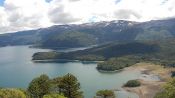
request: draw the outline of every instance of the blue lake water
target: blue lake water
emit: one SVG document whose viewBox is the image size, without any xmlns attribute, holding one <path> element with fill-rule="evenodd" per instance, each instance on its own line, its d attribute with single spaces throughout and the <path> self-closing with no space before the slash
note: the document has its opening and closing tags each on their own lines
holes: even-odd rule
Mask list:
<svg viewBox="0 0 175 98">
<path fill-rule="evenodd" d="M 28 85 L 31 80 L 36 77 L 42 74 L 46 74 L 51 78 L 64 75 L 68 73 L 70 73 L 76 76 L 81 84 L 81 89 L 84 93 L 85 98 L 93 98 L 93 95 L 94 97 L 96 91 L 102 89 L 121 89 L 121 91 L 117 91 L 116 94 L 117 98 L 138 98 L 138 96 L 137 95 L 132 93 L 126 92 L 120 87 L 129 80 L 139 78 L 141 74 L 140 72 L 132 71 L 123 71 L 116 73 L 102 73 L 96 70 L 96 68 L 97 64 L 95 63 L 72 62 L 62 63 L 35 63 L 31 61 L 33 53 L 38 52 L 50 51 L 51 50 L 44 49 L 40 49 L 28 48 L 28 46 L 9 46 L 7 47 L 1 47 L 0 50 L 0 87 L 6 87 L 13 88 L 11 87 L 22 88 L 26 89 Z M 59 50 L 62 51 L 64 50 Z"/>
</svg>

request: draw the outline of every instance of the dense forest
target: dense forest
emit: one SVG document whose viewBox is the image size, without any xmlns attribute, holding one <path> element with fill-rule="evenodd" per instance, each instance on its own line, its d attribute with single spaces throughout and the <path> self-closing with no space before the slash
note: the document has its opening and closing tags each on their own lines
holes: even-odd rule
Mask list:
<svg viewBox="0 0 175 98">
<path fill-rule="evenodd" d="M 158 51 L 159 47 L 155 44 L 151 44 L 139 42 L 125 43 L 117 44 L 119 43 L 111 42 L 113 43 L 106 44 L 91 48 L 83 50 L 72 52 L 65 53 L 51 52 L 43 52 L 37 53 L 33 55 L 33 60 L 52 59 L 66 59 L 83 60 L 81 61 L 85 60 L 90 61 L 90 60 L 95 61 L 106 60 L 112 57 L 119 57 L 127 55 L 137 54 L 141 54 L 152 53 Z"/>
<path fill-rule="evenodd" d="M 175 54 L 175 50 L 174 49 L 175 43 L 174 39 L 166 39 L 168 40 L 158 41 L 143 41 L 127 43 L 116 43 L 114 42 L 102 45 L 87 49 L 78 51 L 64 53 L 54 52 L 40 52 L 36 53 L 33 55 L 33 59 L 34 61 L 41 60 L 51 60 L 55 61 L 59 59 L 73 60 L 90 61 L 105 61 L 103 62 L 98 63 L 97 69 L 101 70 L 112 71 L 122 69 L 122 68 L 130 66 L 139 62 L 149 62 L 163 65 L 164 66 L 174 66 L 175 62 L 174 63 L 175 57 L 171 54 Z"/>
</svg>

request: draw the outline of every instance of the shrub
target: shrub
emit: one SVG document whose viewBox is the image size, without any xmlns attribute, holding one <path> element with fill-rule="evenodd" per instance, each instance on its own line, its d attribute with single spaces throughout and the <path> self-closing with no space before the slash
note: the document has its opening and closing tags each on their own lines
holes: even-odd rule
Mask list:
<svg viewBox="0 0 175 98">
<path fill-rule="evenodd" d="M 49 95 L 44 95 L 43 98 L 67 98 L 59 94 L 47 94 Z"/>
<path fill-rule="evenodd" d="M 175 98 L 175 78 L 172 78 L 171 80 L 166 83 L 163 87 L 163 91 L 156 94 L 157 95 L 153 98 Z"/>
<path fill-rule="evenodd" d="M 137 87 L 141 85 L 141 83 L 137 80 L 130 80 L 123 86 L 128 87 Z"/>
<path fill-rule="evenodd" d="M 99 90 L 96 94 L 97 98 L 99 97 L 104 98 L 115 98 L 115 95 L 113 91 L 111 90 Z M 95 98 L 96 98 L 96 97 L 95 96 Z"/>
<path fill-rule="evenodd" d="M 0 98 L 26 98 L 26 96 L 21 90 L 15 89 L 0 89 Z"/>
</svg>

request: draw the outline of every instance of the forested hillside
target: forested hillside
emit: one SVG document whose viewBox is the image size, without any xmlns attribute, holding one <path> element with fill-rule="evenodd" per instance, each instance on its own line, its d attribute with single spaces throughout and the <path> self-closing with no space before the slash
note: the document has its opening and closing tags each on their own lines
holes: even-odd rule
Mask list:
<svg viewBox="0 0 175 98">
<path fill-rule="evenodd" d="M 39 52 L 34 54 L 33 56 L 33 60 L 54 60 L 63 59 L 72 60 L 91 61 L 106 61 L 102 63 L 99 63 L 97 68 L 102 69 L 106 69 L 104 68 L 111 67 L 107 70 L 110 70 L 121 69 L 127 66 L 129 66 L 139 62 L 148 62 L 157 63 L 161 64 L 165 66 L 174 66 L 175 62 L 174 63 L 175 57 L 173 54 L 175 54 L 174 45 L 175 47 L 175 40 L 173 39 L 166 39 L 168 40 L 158 41 L 148 41 L 144 42 L 140 41 L 141 42 L 122 43 L 116 43 L 114 42 L 106 44 L 91 48 L 83 50 L 71 52 L 64 53 L 56 52 Z"/>
</svg>

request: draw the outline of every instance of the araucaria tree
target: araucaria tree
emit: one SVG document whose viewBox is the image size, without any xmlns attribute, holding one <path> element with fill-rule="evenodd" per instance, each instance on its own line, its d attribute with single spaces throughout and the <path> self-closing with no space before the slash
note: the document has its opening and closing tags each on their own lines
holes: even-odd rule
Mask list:
<svg viewBox="0 0 175 98">
<path fill-rule="evenodd" d="M 60 82 L 59 86 L 61 90 L 61 93 L 63 93 L 65 97 L 70 98 L 83 98 L 82 93 L 80 90 L 80 84 L 77 79 L 76 77 L 71 74 L 66 74 L 68 75 L 63 76 L 59 82 Z"/>
<path fill-rule="evenodd" d="M 46 75 L 41 75 L 41 76 L 34 79 L 33 79 L 29 85 L 27 90 L 28 90 L 29 95 L 33 98 L 43 98 L 44 95 L 49 93 L 50 89 L 49 77 Z"/>
</svg>

